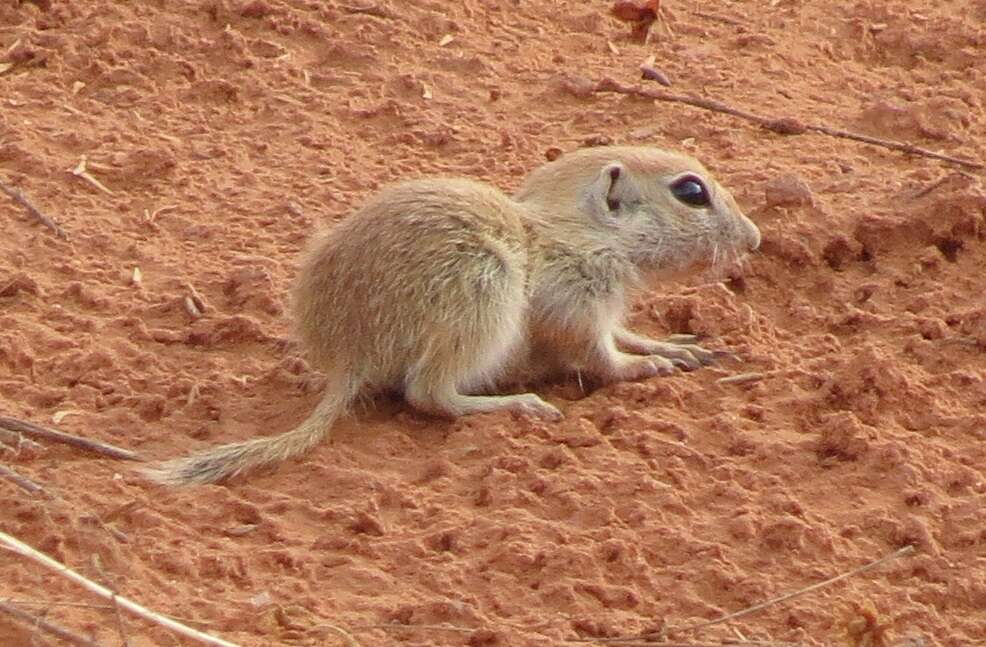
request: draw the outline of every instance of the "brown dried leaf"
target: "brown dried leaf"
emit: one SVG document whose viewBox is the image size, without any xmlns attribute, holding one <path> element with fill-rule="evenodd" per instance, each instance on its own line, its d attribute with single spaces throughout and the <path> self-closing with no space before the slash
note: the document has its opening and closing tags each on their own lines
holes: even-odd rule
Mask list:
<svg viewBox="0 0 986 647">
<path fill-rule="evenodd" d="M 870 600 L 863 604 L 852 602 L 843 622 L 847 642 L 850 647 L 890 647 L 887 632 L 889 622 L 881 622 L 874 604 Z"/>
<path fill-rule="evenodd" d="M 630 0 L 621 0 L 614 3 L 611 9 L 611 14 L 621 20 L 628 22 L 645 22 L 650 23 L 657 19 L 658 13 L 660 9 L 660 0 L 647 0 L 644 2 L 634 2 Z"/>
</svg>

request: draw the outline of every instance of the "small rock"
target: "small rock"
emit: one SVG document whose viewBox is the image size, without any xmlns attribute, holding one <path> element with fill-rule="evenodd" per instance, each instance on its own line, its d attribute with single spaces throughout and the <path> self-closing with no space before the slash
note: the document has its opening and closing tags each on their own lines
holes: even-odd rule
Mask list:
<svg viewBox="0 0 986 647">
<path fill-rule="evenodd" d="M 244 5 L 239 9 L 240 15 L 247 18 L 263 18 L 273 13 L 273 8 L 267 3 L 260 0 L 255 0 Z"/>
<path fill-rule="evenodd" d="M 486 629 L 482 629 L 474 632 L 469 638 L 467 644 L 471 647 L 478 647 L 490 645 L 494 645 L 499 643 L 499 636 L 497 632 Z"/>
<path fill-rule="evenodd" d="M 349 528 L 353 533 L 380 537 L 386 535 L 381 522 L 376 516 L 366 512 L 360 512 L 349 526 Z"/>
<path fill-rule="evenodd" d="M 819 429 L 819 437 L 815 444 L 815 452 L 820 460 L 833 459 L 844 461 L 856 461 L 869 449 L 866 430 L 857 418 L 849 412 L 840 412 L 827 417 Z"/>
<path fill-rule="evenodd" d="M 562 91 L 575 97 L 581 99 L 591 98 L 594 94 L 596 85 L 592 80 L 585 77 L 572 75 L 568 75 L 561 80 L 560 86 Z"/>
<path fill-rule="evenodd" d="M 827 243 L 822 252 L 822 257 L 829 266 L 834 270 L 838 271 L 844 269 L 851 260 L 859 256 L 861 252 L 862 246 L 857 242 L 851 240 L 841 234 L 835 236 Z"/>
<path fill-rule="evenodd" d="M 581 418 L 576 425 L 566 428 L 556 434 L 553 438 L 556 442 L 566 445 L 571 448 L 590 447 L 598 445 L 602 442 L 602 438 L 592 422 L 586 419 Z"/>
<path fill-rule="evenodd" d="M 263 591 L 250 598 L 250 603 L 256 608 L 264 607 L 272 603 L 273 599 L 268 591 Z"/>
<path fill-rule="evenodd" d="M 596 133 L 597 134 L 592 134 L 584 138 L 580 144 L 584 147 L 610 146 L 613 143 L 611 138 L 605 135 Z"/>
<path fill-rule="evenodd" d="M 792 174 L 787 174 L 776 177 L 765 184 L 765 198 L 767 207 L 788 206 L 813 206 L 815 202 L 813 194 L 805 181 Z"/>
<path fill-rule="evenodd" d="M 0 297 L 12 297 L 21 292 L 38 296 L 41 291 L 37 282 L 32 278 L 26 274 L 20 273 L 12 277 L 6 284 L 0 285 Z"/>
</svg>

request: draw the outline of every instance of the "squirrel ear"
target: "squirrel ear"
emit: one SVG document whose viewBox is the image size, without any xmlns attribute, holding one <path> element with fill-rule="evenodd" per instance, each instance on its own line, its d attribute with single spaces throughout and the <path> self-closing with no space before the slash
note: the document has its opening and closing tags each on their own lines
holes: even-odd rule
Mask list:
<svg viewBox="0 0 986 647">
<path fill-rule="evenodd" d="M 621 205 L 620 200 L 616 195 L 615 187 L 623 174 L 623 168 L 621 164 L 617 163 L 611 163 L 605 167 L 603 172 L 609 176 L 609 185 L 606 196 L 606 203 L 609 210 L 614 211 L 618 209 Z"/>
<path fill-rule="evenodd" d="M 620 209 L 621 205 L 622 186 L 626 181 L 626 170 L 622 163 L 614 161 L 603 166 L 595 180 L 592 184 L 586 196 L 586 206 L 597 218 L 608 219 L 612 214 Z"/>
</svg>

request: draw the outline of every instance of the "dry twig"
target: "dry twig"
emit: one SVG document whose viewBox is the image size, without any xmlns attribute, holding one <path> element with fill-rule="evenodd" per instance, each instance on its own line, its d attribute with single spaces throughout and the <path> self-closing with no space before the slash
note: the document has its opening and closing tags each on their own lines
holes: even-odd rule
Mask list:
<svg viewBox="0 0 986 647">
<path fill-rule="evenodd" d="M 906 555 L 912 554 L 916 550 L 913 545 L 909 545 L 890 554 L 852 570 L 809 586 L 768 600 L 753 606 L 713 619 L 679 627 L 671 627 L 658 632 L 654 632 L 625 637 L 593 639 L 597 642 L 624 645 L 636 643 L 641 644 L 653 644 L 646 641 L 665 641 L 667 637 L 672 635 L 691 632 L 746 616 L 780 603 L 820 589 L 862 573 L 873 569 L 885 563 Z"/>
<path fill-rule="evenodd" d="M 382 623 L 380 624 L 373 624 L 361 625 L 351 628 L 355 631 L 369 630 L 373 629 L 398 630 L 445 631 L 460 633 L 472 633 L 478 631 L 478 629 L 451 625 L 416 625 L 393 623 L 388 624 Z"/>
<path fill-rule="evenodd" d="M 728 384 L 739 385 L 748 384 L 761 381 L 766 377 L 763 373 L 753 372 L 748 372 L 724 377 L 717 379 L 715 383 L 722 385 L 730 385 Z"/>
<path fill-rule="evenodd" d="M 47 608 L 50 607 L 66 607 L 90 609 L 105 610 L 112 610 L 111 606 L 85 603 L 71 602 L 66 602 L 54 600 L 27 600 L 23 599 L 3 598 L 0 602 L 23 606 L 38 606 Z"/>
<path fill-rule="evenodd" d="M 14 471 L 0 464 L 0 477 L 7 479 L 22 489 L 33 495 L 44 491 L 44 488 L 30 479 L 21 475 Z"/>
<path fill-rule="evenodd" d="M 741 26 L 742 22 L 726 16 L 698 11 L 693 11 L 693 15 L 710 20 L 721 22 L 733 26 Z"/>
<path fill-rule="evenodd" d="M 42 224 L 52 230 L 58 238 L 67 239 L 67 234 L 62 229 L 54 220 L 43 213 L 27 200 L 20 191 L 0 181 L 0 189 L 21 206 L 34 218 Z"/>
<path fill-rule="evenodd" d="M 680 103 L 710 111 L 734 116 L 755 123 L 768 130 L 783 135 L 799 135 L 808 132 L 816 132 L 833 137 L 853 140 L 907 153 L 940 160 L 968 168 L 979 170 L 986 169 L 986 164 L 938 153 L 912 144 L 882 139 L 821 125 L 808 124 L 792 118 L 772 118 L 741 110 L 719 101 L 703 97 L 674 94 L 666 91 L 624 84 L 610 78 L 604 78 L 595 84 L 592 92 L 603 93 L 615 93 L 646 98 L 658 101 Z"/>
<path fill-rule="evenodd" d="M 331 631 L 344 639 L 349 647 L 361 647 L 360 643 L 347 631 L 338 626 L 326 623 L 321 623 L 315 627 L 318 628 L 323 628 Z"/>
<path fill-rule="evenodd" d="M 144 459 L 134 452 L 97 441 L 72 435 L 67 433 L 47 428 L 25 421 L 6 416 L 0 416 L 0 427 L 11 431 L 21 433 L 25 435 L 50 441 L 70 445 L 77 448 L 118 459 L 140 461 Z"/>
<path fill-rule="evenodd" d="M 24 599 L 2 598 L 0 602 L 4 602 L 21 606 L 60 607 L 68 607 L 86 609 L 93 609 L 103 611 L 113 611 L 115 607 L 113 606 L 87 603 L 71 602 L 56 600 L 34 600 Z M 210 621 L 186 618 L 167 614 L 163 614 L 167 617 L 180 622 L 189 624 L 210 625 Z"/>
<path fill-rule="evenodd" d="M 389 8 L 378 5 L 369 5 L 367 6 L 339 6 L 339 9 L 347 13 L 356 14 L 369 15 L 385 19 L 393 19 L 397 17 Z"/>
<path fill-rule="evenodd" d="M 103 568 L 98 554 L 92 554 L 91 559 L 94 570 L 98 573 L 103 581 L 111 586 L 106 587 L 112 592 L 112 597 L 113 609 L 122 647 L 130 647 L 130 643 L 128 634 L 120 605 L 117 598 L 118 593 L 109 575 Z"/>
<path fill-rule="evenodd" d="M 79 163 L 72 169 L 70 171 L 72 174 L 85 180 L 101 191 L 109 195 L 113 195 L 113 191 L 108 188 L 104 185 L 89 172 L 87 166 L 87 158 L 83 155 L 80 159 Z"/>
<path fill-rule="evenodd" d="M 958 177 L 971 178 L 968 174 L 961 172 L 957 172 L 944 175 L 932 183 L 916 191 L 909 196 L 911 200 L 917 199 L 929 194 L 937 189 L 947 182 L 958 176 Z"/>
<path fill-rule="evenodd" d="M 26 437 L 22 434 L 11 431 L 4 428 L 0 427 L 0 442 L 12 445 L 11 449 L 18 455 L 23 449 L 32 452 L 41 452 L 43 449 L 42 445 Z"/>
<path fill-rule="evenodd" d="M 36 628 L 53 635 L 71 644 L 83 647 L 100 647 L 100 644 L 73 632 L 53 622 L 47 620 L 40 616 L 36 616 L 20 609 L 14 605 L 0 600 L 0 611 Z"/>
<path fill-rule="evenodd" d="M 112 591 L 90 580 L 73 570 L 6 533 L 0 531 L 0 542 L 12 551 L 30 559 L 74 582 L 100 597 L 116 604 L 137 616 L 187 637 L 209 645 L 220 647 L 238 647 L 237 645 L 194 629 L 148 609 L 125 597 L 117 595 Z"/>
</svg>

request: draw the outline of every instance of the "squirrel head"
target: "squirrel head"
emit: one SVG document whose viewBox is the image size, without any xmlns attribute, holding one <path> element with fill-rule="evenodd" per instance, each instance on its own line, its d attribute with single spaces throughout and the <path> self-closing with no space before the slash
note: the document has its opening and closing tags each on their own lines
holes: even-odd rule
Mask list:
<svg viewBox="0 0 986 647">
<path fill-rule="evenodd" d="M 563 227 L 585 227 L 593 238 L 619 250 L 644 273 L 678 273 L 701 267 L 721 267 L 733 263 L 760 246 L 760 232 L 754 223 L 745 216 L 727 189 L 718 183 L 708 170 L 692 157 L 651 147 L 597 147 L 566 154 L 532 172 L 514 198 L 535 206 L 545 219 Z"/>
</svg>

